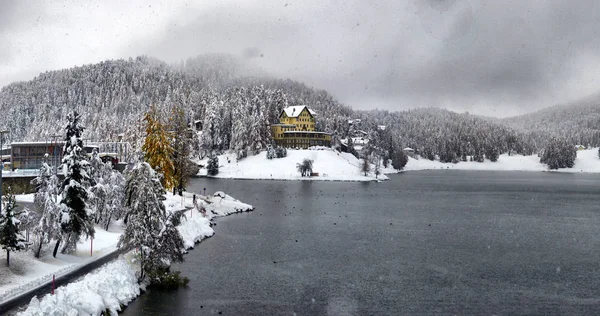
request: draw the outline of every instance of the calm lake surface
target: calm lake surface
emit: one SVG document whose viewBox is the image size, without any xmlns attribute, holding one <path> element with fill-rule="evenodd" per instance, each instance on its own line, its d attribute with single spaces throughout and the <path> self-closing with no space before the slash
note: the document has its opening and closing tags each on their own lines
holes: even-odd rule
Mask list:
<svg viewBox="0 0 600 316">
<path fill-rule="evenodd" d="M 141 296 L 124 311 L 123 315 L 417 315 L 429 314 L 494 315 L 537 314 L 587 315 L 600 314 L 600 175 L 517 172 L 421 171 L 392 175 L 391 180 L 381 183 L 261 181 L 194 179 L 189 189 L 197 192 L 222 190 L 256 207 L 254 212 L 233 215 L 217 220 L 215 236 L 202 242 L 185 257 L 185 263 L 174 266 L 190 279 L 189 288 L 171 292 L 151 291 Z"/>
</svg>

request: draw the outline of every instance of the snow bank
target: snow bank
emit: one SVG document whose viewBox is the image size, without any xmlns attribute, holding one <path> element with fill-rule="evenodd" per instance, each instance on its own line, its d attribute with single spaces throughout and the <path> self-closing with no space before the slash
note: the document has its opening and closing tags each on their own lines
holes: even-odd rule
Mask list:
<svg viewBox="0 0 600 316">
<path fill-rule="evenodd" d="M 443 163 L 436 161 L 431 161 L 423 158 L 415 159 L 410 157 L 408 162 L 404 169 L 406 171 L 431 170 L 438 169 L 461 170 L 478 170 L 501 171 L 548 171 L 547 166 L 539 162 L 540 158 L 536 155 L 527 156 L 517 155 L 508 156 L 507 154 L 501 154 L 497 162 L 493 162 L 486 160 L 482 163 L 475 162 Z M 577 156 L 574 167 L 570 168 L 555 170 L 555 172 L 569 172 L 600 173 L 600 160 L 598 157 L 598 148 L 587 150 L 581 150 L 577 152 Z"/>
<path fill-rule="evenodd" d="M 377 179 L 372 171 L 367 177 L 360 172 L 360 167 L 361 161 L 349 153 L 341 153 L 329 148 L 317 150 L 287 150 L 287 157 L 281 158 L 275 158 L 270 160 L 266 158 L 266 152 L 262 152 L 257 155 L 248 157 L 238 162 L 236 160 L 235 154 L 226 154 L 219 156 L 219 173 L 215 178 L 248 179 L 289 180 L 310 180 L 333 181 L 373 181 Z M 313 159 L 313 172 L 319 173 L 319 176 L 309 177 L 301 177 L 296 168 L 296 164 L 301 162 L 306 158 Z M 206 176 L 206 168 L 200 170 L 199 175 Z M 384 174 L 377 177 L 382 181 L 388 179 Z M 202 165 L 207 165 L 207 158 L 198 162 Z M 374 169 L 372 165 L 371 170 Z"/>
<path fill-rule="evenodd" d="M 185 216 L 182 220 L 182 224 L 177 227 L 183 239 L 186 248 L 192 248 L 194 244 L 205 238 L 213 235 L 214 231 L 210 224 L 210 220 L 215 217 L 228 215 L 233 213 L 253 210 L 253 206 L 239 201 L 222 192 L 217 192 L 214 196 L 205 197 L 197 194 L 197 201 L 198 209 L 193 205 L 193 193 L 184 192 L 184 196 L 173 195 L 169 192 L 165 201 L 166 209 L 170 212 L 186 208 Z M 206 217 L 199 211 L 203 206 L 206 211 Z"/>
<path fill-rule="evenodd" d="M 0 303 L 20 294 L 46 283 L 52 280 L 52 276 L 60 277 L 88 263 L 99 259 L 115 250 L 118 239 L 124 230 L 118 227 L 112 227 L 108 232 L 99 227 L 96 227 L 96 236 L 93 242 L 93 251 L 90 256 L 90 240 L 82 240 L 78 243 L 76 252 L 72 254 L 64 254 L 58 253 L 56 258 L 52 257 L 51 253 L 54 243 L 51 243 L 48 247 L 45 255 L 40 258 L 34 258 L 31 252 L 11 252 L 11 266 L 7 267 L 4 265 L 0 266 L 0 274 L 1 278 L 0 287 Z M 0 256 L 5 259 L 5 252 L 3 252 L 4 256 Z"/>
<path fill-rule="evenodd" d="M 36 297 L 32 298 L 28 307 L 24 312 L 17 314 L 22 316 L 37 315 L 99 315 L 108 309 L 115 316 L 121 309 L 121 305 L 126 305 L 140 294 L 140 288 L 137 282 L 135 264 L 121 256 L 115 261 L 111 262 L 88 274 L 82 279 L 62 287 L 57 288 L 54 295 L 45 295 L 40 301 Z"/>
<path fill-rule="evenodd" d="M 140 294 L 139 285 L 135 273 L 138 268 L 137 264 L 132 263 L 133 256 L 131 252 L 121 256 L 116 260 L 86 275 L 79 281 L 60 287 L 55 291 L 55 295 L 46 295 L 40 300 L 34 297 L 25 311 L 18 315 L 98 315 L 108 309 L 115 316 L 120 309 L 121 304 L 126 305 Z M 204 207 L 206 211 L 206 216 L 193 206 L 193 193 L 185 192 L 183 197 L 168 193 L 164 202 L 168 212 L 180 211 L 185 209 L 185 216 L 177 228 L 183 238 L 185 247 L 188 249 L 201 240 L 214 234 L 210 223 L 212 218 L 254 209 L 251 205 L 243 203 L 222 192 L 218 192 L 213 196 L 205 197 L 197 194 L 198 208 Z M 119 234 L 99 243 L 98 247 L 115 248 Z M 89 256 L 89 249 L 84 246 L 78 245 L 78 252 L 87 250 Z M 42 278 L 42 284 L 52 277 L 52 273 Z M 28 285 L 27 289 L 20 287 L 20 293 L 33 287 Z M 103 231 L 98 228 L 97 233 L 99 238 Z M 73 265 L 69 271 L 74 269 L 80 265 Z M 94 244 L 98 243 L 95 238 Z M 45 257 L 41 259 L 50 259 Z"/>
</svg>

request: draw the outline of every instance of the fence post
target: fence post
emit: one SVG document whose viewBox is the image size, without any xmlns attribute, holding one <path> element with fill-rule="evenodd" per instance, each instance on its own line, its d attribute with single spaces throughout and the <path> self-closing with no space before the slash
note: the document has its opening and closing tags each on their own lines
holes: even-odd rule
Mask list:
<svg viewBox="0 0 600 316">
<path fill-rule="evenodd" d="M 91 237 L 90 240 L 90 256 L 92 256 L 93 250 L 93 237 Z"/>
</svg>

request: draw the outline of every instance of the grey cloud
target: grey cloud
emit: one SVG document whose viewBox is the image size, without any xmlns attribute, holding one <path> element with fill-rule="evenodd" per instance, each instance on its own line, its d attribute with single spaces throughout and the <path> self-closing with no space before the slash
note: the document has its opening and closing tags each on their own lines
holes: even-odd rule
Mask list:
<svg viewBox="0 0 600 316">
<path fill-rule="evenodd" d="M 280 77 L 296 79 L 329 91 L 342 102 L 354 107 L 399 109 L 424 106 L 445 106 L 453 109 L 500 115 L 534 110 L 538 108 L 564 102 L 573 97 L 573 82 L 584 76 L 591 77 L 599 70 L 580 65 L 585 58 L 600 65 L 600 4 L 595 0 L 522 1 L 518 0 L 496 1 L 451 0 L 375 1 L 351 0 L 314 1 L 246 0 L 232 0 L 204 6 L 199 9 L 181 8 L 161 34 L 149 34 L 120 48 L 122 57 L 145 54 L 175 62 L 206 52 L 233 53 L 254 63 L 265 71 Z M 0 6 L 0 38 L 3 30 L 23 28 L 20 18 L 24 7 L 15 1 Z M 589 84 L 576 92 L 583 94 L 596 93 L 594 86 Z M 41 23 L 52 23 L 52 18 L 40 11 Z M 0 65 L 4 58 L 0 48 Z"/>
</svg>

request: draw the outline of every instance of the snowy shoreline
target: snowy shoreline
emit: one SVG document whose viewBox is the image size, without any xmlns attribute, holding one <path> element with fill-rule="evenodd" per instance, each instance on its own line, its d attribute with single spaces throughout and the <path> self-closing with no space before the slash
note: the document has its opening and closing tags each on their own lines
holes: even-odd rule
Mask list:
<svg viewBox="0 0 600 316">
<path fill-rule="evenodd" d="M 57 288 L 54 295 L 46 295 L 39 299 L 33 296 L 26 310 L 18 315 L 61 314 L 85 314 L 98 315 L 107 310 L 114 314 L 118 312 L 131 301 L 141 294 L 140 288 L 145 285 L 138 284 L 135 273 L 139 267 L 136 261 L 133 251 L 121 255 L 116 259 L 85 275 L 79 280 Z M 185 217 L 177 228 L 184 241 L 185 249 L 193 249 L 196 243 L 214 235 L 214 231 L 210 224 L 212 219 L 236 213 L 254 210 L 253 206 L 239 201 L 221 192 L 216 196 L 203 197 L 198 195 L 198 206 L 203 206 L 206 210 L 206 217 L 193 207 L 192 193 L 184 193 L 184 198 L 168 194 L 164 202 L 168 212 L 178 211 L 185 209 Z M 116 246 L 117 236 L 112 246 L 113 252 Z"/>
<path fill-rule="evenodd" d="M 208 176 L 205 167 L 196 176 L 201 177 L 220 179 L 243 180 L 303 181 L 325 181 L 356 182 L 389 180 L 388 174 L 396 174 L 404 172 L 432 170 L 498 171 L 556 172 L 567 173 L 600 173 L 600 161 L 597 148 L 577 151 L 577 157 L 573 168 L 554 170 L 549 170 L 545 164 L 540 163 L 540 158 L 536 155 L 527 156 L 502 154 L 495 163 L 486 159 L 484 162 L 473 162 L 443 163 L 437 160 L 432 161 L 424 158 L 415 159 L 411 156 L 403 170 L 396 170 L 390 167 L 386 168 L 381 167 L 381 174 L 376 178 L 372 171 L 367 177 L 359 171 L 361 161 L 350 154 L 338 152 L 331 149 L 319 150 L 288 150 L 288 156 L 283 158 L 267 159 L 265 151 L 236 162 L 234 154 L 219 155 L 219 173 L 215 176 Z M 319 172 L 319 176 L 311 177 L 301 177 L 296 170 L 296 163 L 300 162 L 305 158 L 314 159 L 313 170 Z M 197 161 L 197 163 L 206 165 L 206 159 Z"/>
<path fill-rule="evenodd" d="M 283 180 L 288 181 L 292 180 L 313 181 L 345 181 L 356 182 L 390 180 L 385 174 L 387 169 L 381 168 L 381 174 L 376 178 L 373 164 L 370 171 L 366 177 L 360 170 L 361 160 L 348 153 L 334 151 L 332 148 L 322 149 L 298 150 L 288 149 L 286 157 L 280 158 L 267 159 L 265 150 L 254 156 L 249 156 L 237 162 L 235 154 L 224 154 L 219 156 L 219 173 L 215 176 L 208 176 L 206 168 L 202 168 L 196 176 L 222 179 L 251 180 Z M 296 169 L 296 164 L 301 162 L 306 158 L 313 160 L 313 172 L 318 173 L 318 176 L 302 177 Z M 207 166 L 207 159 L 195 161 L 202 165 Z"/>
<path fill-rule="evenodd" d="M 577 157 L 573 168 L 566 168 L 555 170 L 549 170 L 545 164 L 540 163 L 540 158 L 536 155 L 528 156 L 501 154 L 497 162 L 492 162 L 486 159 L 483 163 L 475 162 L 444 163 L 437 161 L 433 161 L 422 158 L 416 159 L 409 157 L 409 161 L 405 167 L 401 172 L 432 170 L 454 170 L 477 171 L 516 171 L 539 172 L 576 173 L 600 173 L 600 160 L 597 148 L 577 151 Z"/>
</svg>

